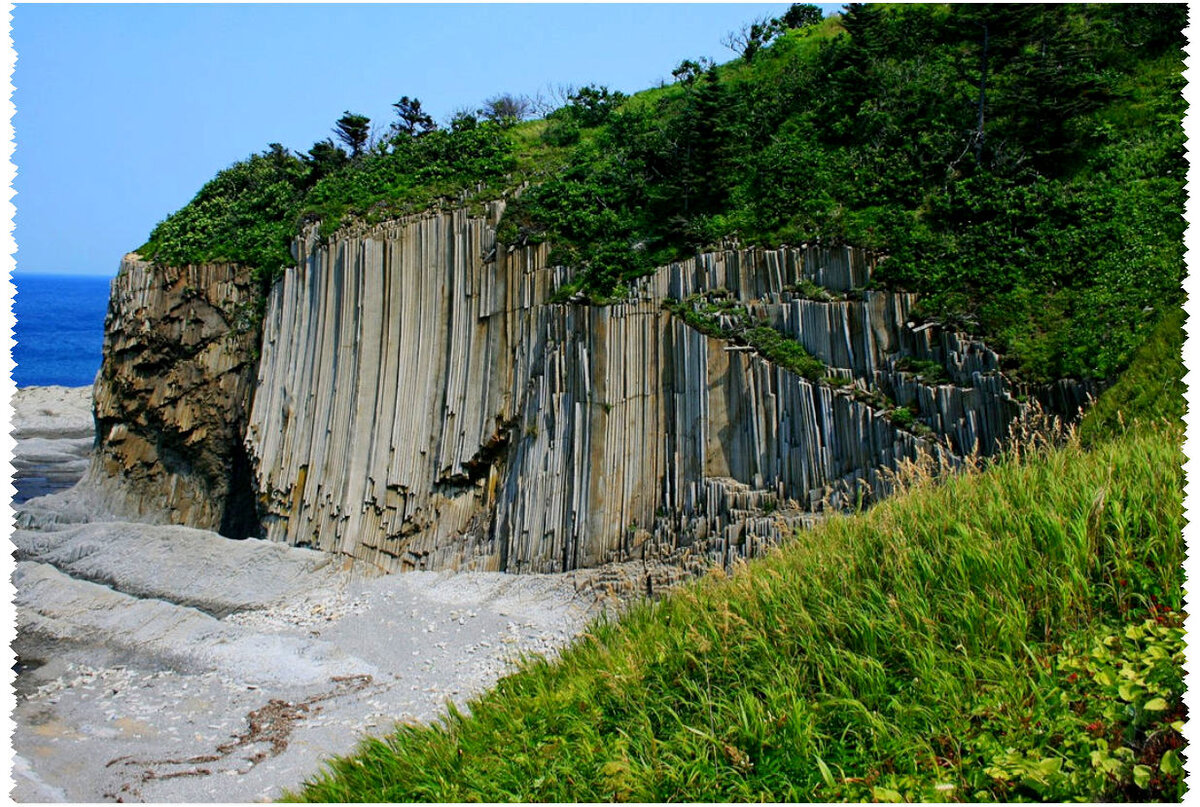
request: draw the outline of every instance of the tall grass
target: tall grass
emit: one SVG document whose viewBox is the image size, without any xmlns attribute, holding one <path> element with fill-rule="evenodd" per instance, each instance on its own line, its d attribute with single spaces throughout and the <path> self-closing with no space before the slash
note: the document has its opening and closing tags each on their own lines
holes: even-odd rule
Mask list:
<svg viewBox="0 0 1200 807">
<path fill-rule="evenodd" d="M 912 489 L 857 516 L 832 519 L 769 557 L 676 591 L 661 601 L 636 607 L 618 622 L 598 625 L 553 663 L 536 659 L 438 726 L 400 728 L 389 739 L 368 741 L 350 758 L 336 760 L 296 797 L 309 800 L 602 801 L 835 800 L 1179 797 L 1180 696 L 1178 630 L 1150 651 L 1120 632 L 1145 620 L 1173 632 L 1181 606 L 1182 518 L 1180 428 L 1162 424 L 1138 427 L 1087 452 L 1076 440 L 1058 448 L 1042 446 L 988 468 L 934 483 L 917 479 Z M 1096 670 L 1140 652 L 1155 671 L 1121 709 L 1098 710 L 1117 701 L 1115 675 Z M 1092 645 L 1117 659 L 1097 662 Z"/>
</svg>

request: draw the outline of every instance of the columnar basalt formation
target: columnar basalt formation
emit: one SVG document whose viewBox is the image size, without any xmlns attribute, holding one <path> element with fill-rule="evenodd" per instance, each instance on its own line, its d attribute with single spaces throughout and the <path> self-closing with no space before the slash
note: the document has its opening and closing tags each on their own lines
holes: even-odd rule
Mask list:
<svg viewBox="0 0 1200 807">
<path fill-rule="evenodd" d="M 951 333 L 910 323 L 912 295 L 860 291 L 870 279 L 871 261 L 862 251 L 841 248 L 720 251 L 671 265 L 638 283 L 629 302 L 600 307 L 554 302 L 570 273 L 547 264 L 547 248 L 506 249 L 494 240 L 502 202 L 476 218 L 460 210 L 341 232 L 324 242 L 310 230 L 298 244 L 299 262 L 271 292 L 264 327 L 258 389 L 247 438 L 267 537 L 338 552 L 391 568 L 473 568 L 519 572 L 559 571 L 639 558 L 690 564 L 751 554 L 812 519 L 812 512 L 887 492 L 888 469 L 924 450 L 954 461 L 950 451 L 993 450 L 1020 409 L 989 350 Z M 826 362 L 836 383 L 811 382 L 735 345 L 699 332 L 664 308 L 663 301 L 716 290 L 743 303 L 752 315 L 793 336 Z M 941 364 L 951 383 L 927 384 L 896 365 L 902 355 Z M 914 412 L 923 436 L 892 422 L 884 395 Z M 799 285 L 816 284 L 846 298 L 830 302 L 802 299 Z"/>
<path fill-rule="evenodd" d="M 234 538 L 258 533 L 249 465 L 242 445 L 255 381 L 258 330 L 254 317 L 254 290 L 249 271 L 232 263 L 175 267 L 151 265 L 132 253 L 125 258 L 113 283 L 105 330 L 104 361 L 93 391 L 97 444 L 85 484 L 100 491 L 109 509 L 125 517 L 218 530 Z"/>
<path fill-rule="evenodd" d="M 684 570 L 755 554 L 831 509 L 887 494 L 891 468 L 926 451 L 952 466 L 963 453 L 995 451 L 1025 406 L 1001 372 L 998 355 L 974 340 L 914 317 L 914 295 L 870 290 L 871 256 L 846 247 L 721 250 L 669 265 L 636 283 L 626 301 L 602 307 L 566 301 L 571 271 L 548 264 L 548 245 L 509 249 L 495 241 L 503 201 L 474 216 L 461 209 L 339 231 L 327 239 L 310 227 L 293 247 L 297 262 L 270 291 L 260 333 L 249 271 L 233 265 L 153 267 L 130 255 L 113 285 L 103 367 L 95 388 L 98 444 L 86 481 L 122 517 L 195 526 L 337 552 L 392 570 L 462 568 L 524 572 L 564 571 L 635 559 Z M 824 379 L 804 379 L 744 344 L 692 328 L 679 307 L 720 300 L 717 318 L 767 325 L 799 342 L 825 364 Z M 1059 384 L 1042 397 L 1070 408 L 1081 394 L 1076 386 Z"/>
</svg>

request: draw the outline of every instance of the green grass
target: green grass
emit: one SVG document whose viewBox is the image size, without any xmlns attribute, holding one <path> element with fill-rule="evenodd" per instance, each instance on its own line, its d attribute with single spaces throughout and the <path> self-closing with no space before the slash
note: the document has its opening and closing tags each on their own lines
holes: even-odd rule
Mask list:
<svg viewBox="0 0 1200 807">
<path fill-rule="evenodd" d="M 1087 450 L 1075 439 L 1059 447 L 1029 447 L 989 467 L 936 482 L 916 473 L 908 491 L 855 516 L 834 518 L 764 559 L 677 590 L 658 603 L 639 605 L 618 622 L 598 625 L 552 663 L 536 659 L 438 726 L 401 728 L 385 741 L 370 740 L 351 758 L 336 760 L 294 798 L 311 800 L 604 801 L 1179 799 L 1182 792 L 1182 516 L 1181 428 L 1147 408 L 1144 421 Z"/>
<path fill-rule="evenodd" d="M 1132 364 L 1113 386 L 1102 395 L 1080 424 L 1080 437 L 1086 445 L 1124 431 L 1127 423 L 1154 417 L 1165 417 L 1180 423 L 1185 410 L 1183 377 L 1185 372 L 1182 356 L 1185 314 L 1181 308 L 1174 308 L 1167 311 L 1135 354 Z"/>
</svg>

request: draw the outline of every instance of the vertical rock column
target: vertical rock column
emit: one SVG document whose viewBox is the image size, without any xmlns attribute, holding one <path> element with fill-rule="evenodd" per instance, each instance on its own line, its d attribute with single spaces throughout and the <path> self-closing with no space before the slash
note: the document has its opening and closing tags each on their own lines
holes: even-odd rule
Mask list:
<svg viewBox="0 0 1200 807">
<path fill-rule="evenodd" d="M 336 235 L 324 244 L 310 231 L 299 243 L 300 263 L 273 289 L 264 326 L 263 358 L 249 438 L 266 531 L 269 538 L 346 554 L 389 568 L 497 568 L 501 558 L 490 529 L 492 506 L 531 363 L 529 353 L 535 342 L 528 312 L 548 297 L 556 275 L 544 266 L 545 248 L 496 253 L 494 226 L 504 206 L 496 202 L 486 217 L 471 217 L 464 211 L 430 214 Z"/>
<path fill-rule="evenodd" d="M 259 332 L 253 316 L 255 294 L 248 269 L 234 264 L 210 264 L 176 267 L 153 265 L 129 254 L 113 282 L 105 329 L 103 362 L 93 390 L 98 442 L 85 483 L 97 490 L 114 513 L 132 519 L 213 529 L 234 538 L 258 533 L 249 463 L 242 445 L 253 395 Z"/>
</svg>

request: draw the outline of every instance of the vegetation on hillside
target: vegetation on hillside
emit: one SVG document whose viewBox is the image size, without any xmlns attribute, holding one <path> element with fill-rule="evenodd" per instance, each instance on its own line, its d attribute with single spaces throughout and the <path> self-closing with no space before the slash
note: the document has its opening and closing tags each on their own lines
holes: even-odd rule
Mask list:
<svg viewBox="0 0 1200 807">
<path fill-rule="evenodd" d="M 509 243 L 550 240 L 555 260 L 578 266 L 577 289 L 599 302 L 620 294 L 629 281 L 663 263 L 735 238 L 744 244 L 849 243 L 881 252 L 877 282 L 922 292 L 922 314 L 980 334 L 1009 356 L 1010 368 L 1032 381 L 1069 375 L 1111 378 L 1126 365 L 1151 323 L 1181 299 L 1184 180 L 1182 117 L 1182 5 L 849 5 L 843 15 L 819 21 L 801 6 L 734 36 L 742 55 L 724 66 L 686 58 L 674 72 L 675 82 L 628 98 L 600 87 L 583 87 L 542 120 L 519 122 L 529 106 L 505 95 L 437 130 L 416 99 L 401 98 L 391 130 L 369 143 L 366 120 L 347 111 L 336 131 L 349 153 L 328 139 L 298 157 L 277 146 L 221 173 L 188 205 L 157 226 L 142 254 L 166 262 L 226 259 L 247 262 L 269 278 L 291 262 L 287 243 L 303 221 L 319 218 L 325 234 L 354 216 L 374 220 L 425 208 L 443 199 L 498 197 L 530 183 L 507 212 L 500 234 Z"/>
<path fill-rule="evenodd" d="M 727 295 L 717 293 L 696 294 L 682 301 L 666 300 L 663 307 L 695 329 L 715 338 L 727 340 L 752 349 L 766 359 L 808 380 L 816 382 L 826 377 L 828 369 L 821 360 L 813 356 L 794 338 L 753 317 L 746 307 Z"/>
<path fill-rule="evenodd" d="M 856 516 L 832 518 L 767 558 L 679 589 L 657 603 L 639 605 L 618 622 L 598 624 L 556 661 L 533 659 L 491 691 L 434 726 L 403 726 L 385 740 L 369 740 L 352 756 L 334 761 L 293 798 L 312 801 L 721 801 L 1180 800 L 1183 793 L 1183 684 L 1181 403 L 1173 391 L 1142 399 L 1121 382 L 1105 393 L 1089 425 L 1093 447 L 1027 441 L 991 467 L 936 481 L 911 468 L 906 491 Z M 1172 318 L 1139 356 L 1129 378 L 1168 376 L 1179 362 L 1178 318 Z"/>
<path fill-rule="evenodd" d="M 655 265 L 734 236 L 748 244 L 844 242 L 884 252 L 877 281 L 922 292 L 924 313 L 986 336 L 1029 378 L 1116 374 L 1162 306 L 1179 300 L 1183 269 L 1182 6 L 851 6 L 842 18 L 786 33 L 747 61 L 681 70 L 678 83 L 639 104 L 620 107 L 591 141 L 577 147 L 569 169 L 528 190 L 510 209 L 510 236 L 550 238 L 561 261 L 584 267 L 578 283 L 591 293 L 608 294 Z M 988 46 L 982 127 L 979 103 L 985 29 Z"/>
<path fill-rule="evenodd" d="M 1087 412 L 1079 428 L 1080 440 L 1087 446 L 1124 432 L 1128 425 L 1154 417 L 1166 418 L 1175 423 L 1180 423 L 1186 410 L 1184 377 L 1186 370 L 1182 357 L 1185 315 L 1181 307 L 1167 310 L 1135 355 L 1130 367 L 1099 399 Z"/>
</svg>

